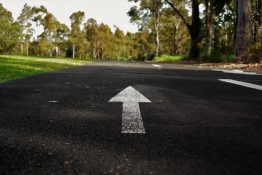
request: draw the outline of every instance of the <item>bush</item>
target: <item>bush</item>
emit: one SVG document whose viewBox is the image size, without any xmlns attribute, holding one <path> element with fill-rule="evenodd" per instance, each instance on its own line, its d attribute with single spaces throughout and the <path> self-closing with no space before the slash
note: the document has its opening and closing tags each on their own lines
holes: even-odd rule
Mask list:
<svg viewBox="0 0 262 175">
<path fill-rule="evenodd" d="M 128 61 L 131 60 L 127 57 L 119 57 L 115 60 L 122 61 Z"/>
<path fill-rule="evenodd" d="M 208 56 L 204 56 L 202 57 L 202 61 L 210 63 L 215 63 L 228 62 L 232 62 L 234 58 L 234 57 L 233 53 L 232 55 L 225 55 L 217 53 L 213 53 L 212 55 Z"/>
<path fill-rule="evenodd" d="M 254 63 L 262 63 L 262 43 L 256 43 L 258 44 L 253 44 L 248 50 L 247 52 L 242 55 L 244 56 L 242 56 L 238 58 L 237 57 L 237 61 L 245 64 Z"/>
<path fill-rule="evenodd" d="M 182 56 L 175 56 L 167 55 L 163 55 L 159 57 L 155 57 L 153 60 L 153 61 L 158 62 L 174 62 L 181 61 L 185 58 Z"/>
</svg>

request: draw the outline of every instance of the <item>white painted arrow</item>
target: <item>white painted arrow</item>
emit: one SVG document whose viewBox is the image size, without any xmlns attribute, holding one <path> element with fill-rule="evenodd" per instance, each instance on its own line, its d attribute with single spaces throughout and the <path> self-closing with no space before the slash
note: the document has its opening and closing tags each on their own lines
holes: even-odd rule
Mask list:
<svg viewBox="0 0 262 175">
<path fill-rule="evenodd" d="M 144 128 L 142 119 L 139 106 L 139 103 L 151 103 L 151 101 L 149 100 L 139 92 L 135 89 L 133 87 L 129 86 L 114 97 L 108 102 L 122 102 L 123 104 L 122 123 L 122 133 L 139 133 L 144 134 L 145 132 L 145 128 Z"/>
</svg>

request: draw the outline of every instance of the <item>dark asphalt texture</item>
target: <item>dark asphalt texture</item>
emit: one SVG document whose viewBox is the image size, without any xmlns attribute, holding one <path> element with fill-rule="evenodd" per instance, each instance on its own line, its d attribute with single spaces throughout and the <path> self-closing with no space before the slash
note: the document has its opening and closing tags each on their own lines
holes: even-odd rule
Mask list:
<svg viewBox="0 0 262 175">
<path fill-rule="evenodd" d="M 113 63 L 102 63 L 35 76 L 0 84 L 0 174 L 5 175 L 64 174 L 69 175 L 80 174 L 117 174 L 194 175 L 262 175 L 262 91 L 252 89 L 218 81 L 218 79 L 232 79 L 262 85 L 262 76 L 239 75 L 200 69 L 196 67 L 164 65 L 162 69 L 155 68 L 150 64 L 130 63 L 123 65 L 114 61 Z M 111 98 L 128 86 L 133 86 L 153 103 L 140 103 L 140 108 L 143 119 L 146 134 L 121 134 L 122 103 L 107 103 Z"/>
</svg>

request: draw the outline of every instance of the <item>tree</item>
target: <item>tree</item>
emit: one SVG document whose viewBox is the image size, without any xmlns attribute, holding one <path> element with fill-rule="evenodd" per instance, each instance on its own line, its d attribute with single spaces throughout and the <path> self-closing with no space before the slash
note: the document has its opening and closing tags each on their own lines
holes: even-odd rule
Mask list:
<svg viewBox="0 0 262 175">
<path fill-rule="evenodd" d="M 24 45 L 26 49 L 26 55 L 30 55 L 29 54 L 30 41 L 35 31 L 32 27 L 32 14 L 33 12 L 31 7 L 26 4 L 25 4 L 22 10 L 22 12 L 18 18 L 18 22 L 21 26 L 23 31 L 22 31 L 21 46 L 21 53 L 23 56 L 24 52 Z"/>
<path fill-rule="evenodd" d="M 44 18 L 42 22 L 42 24 L 44 28 L 43 37 L 47 40 L 48 46 L 47 44 L 48 48 L 49 56 L 51 57 L 53 54 L 54 49 L 55 45 L 54 38 L 55 40 L 55 34 L 57 30 L 57 25 L 58 23 L 56 19 L 53 15 L 54 14 L 48 13 Z"/>
<path fill-rule="evenodd" d="M 244 55 L 242 54 L 248 50 L 251 43 L 252 37 L 252 33 L 251 28 L 252 30 L 251 21 L 251 1 L 249 0 L 238 0 L 238 18 L 237 33 L 236 38 L 235 55 L 238 57 Z"/>
<path fill-rule="evenodd" d="M 211 55 L 212 45 L 212 39 L 213 33 L 212 35 L 213 29 L 213 25 L 212 21 L 213 17 L 213 0 L 205 0 L 205 18 L 206 34 L 206 39 L 205 43 L 206 41 L 205 48 L 205 54 L 206 56 L 210 56 Z"/>
<path fill-rule="evenodd" d="M 133 22 L 142 21 L 142 25 L 140 25 L 143 29 L 143 25 L 147 24 L 146 23 L 150 25 L 151 23 L 152 28 L 151 28 L 155 36 L 154 38 L 155 50 L 155 56 L 159 56 L 160 47 L 159 32 L 160 17 L 162 6 L 163 5 L 162 0 L 130 0 L 128 1 L 140 2 L 139 7 L 138 9 L 135 5 L 135 7 L 132 7 L 128 13 L 128 14 L 131 18 L 131 22 Z M 149 28 L 151 27 L 149 26 L 148 26 Z"/>
<path fill-rule="evenodd" d="M 62 55 L 60 54 L 64 52 L 60 52 L 63 51 L 65 52 L 67 49 L 66 45 L 70 30 L 69 30 L 68 26 L 64 24 L 58 23 L 56 29 L 57 29 L 56 31 L 55 40 L 56 54 Z"/>
<path fill-rule="evenodd" d="M 260 42 L 262 39 L 262 0 L 252 0 L 252 18 L 253 16 L 252 22 L 253 26 L 252 28 L 253 30 L 252 34 L 253 32 L 253 38 L 254 42 Z"/>
<path fill-rule="evenodd" d="M 42 33 L 38 38 L 39 38 L 39 44 L 38 42 L 39 50 L 40 53 L 42 57 L 43 56 L 47 54 L 49 54 L 50 57 L 51 55 L 51 54 L 53 47 L 53 43 L 49 41 L 46 35 L 44 34 L 46 33 Z"/>
<path fill-rule="evenodd" d="M 173 0 L 172 2 L 168 0 L 165 0 L 166 3 L 170 5 L 170 6 L 174 11 L 181 19 L 187 28 L 189 32 L 191 39 L 191 47 L 189 53 L 189 59 L 198 59 L 200 55 L 200 43 L 202 39 L 201 33 L 202 23 L 200 18 L 199 5 L 199 0 L 191 0 L 192 12 L 191 18 L 191 22 L 192 23 L 188 22 L 187 18 L 176 6 L 177 3 L 181 3 L 181 1 Z M 183 2 L 185 7 L 185 1 L 182 1 L 182 4 Z"/>
<path fill-rule="evenodd" d="M 147 32 L 138 32 L 140 33 L 136 33 L 134 37 L 134 48 L 136 52 L 136 56 L 135 54 L 136 59 L 140 60 L 144 60 L 151 59 L 154 57 L 154 45 L 152 43 L 154 37 L 153 37 Z"/>
<path fill-rule="evenodd" d="M 72 52 L 72 57 L 75 58 L 76 52 L 77 49 L 83 51 L 82 47 L 84 47 L 88 44 L 87 43 L 84 33 L 81 30 L 81 26 L 85 17 L 85 13 L 80 11 L 74 13 L 70 16 L 71 24 L 71 31 L 69 40 L 71 44 L 73 53 Z M 81 58 L 81 53 L 80 56 Z"/>
<path fill-rule="evenodd" d="M 55 27 L 57 21 L 53 14 L 49 13 L 47 9 L 43 6 L 39 6 L 41 7 L 32 7 L 32 12 L 31 16 L 32 20 L 36 23 L 37 26 L 42 26 L 44 30 L 43 31 L 38 37 L 38 41 L 39 53 L 40 54 L 43 56 L 49 54 L 47 55 L 52 56 L 53 54 L 54 43 L 53 42 Z"/>
<path fill-rule="evenodd" d="M 18 23 L 14 22 L 13 21 L 12 13 L 7 10 L 3 7 L 1 3 L 0 4 L 0 45 L 0 53 L 7 53 L 11 51 L 12 51 L 12 49 L 16 47 L 17 43 L 19 43 L 19 40 L 22 36 L 22 31 L 21 27 Z"/>
<path fill-rule="evenodd" d="M 188 50 L 189 37 L 187 36 L 189 35 L 185 25 L 182 24 L 182 20 L 176 15 L 174 15 L 174 13 L 173 9 L 169 8 L 164 8 L 162 11 L 160 27 L 160 31 L 161 35 L 160 39 L 161 45 L 161 50 L 164 54 L 173 55 L 177 55 L 186 54 L 186 50 Z"/>
<path fill-rule="evenodd" d="M 91 18 L 92 19 L 88 19 L 86 23 L 84 24 L 84 28 L 85 36 L 87 40 L 89 43 L 89 47 L 88 51 L 90 56 L 93 58 L 98 58 L 98 27 L 97 21 L 95 19 Z"/>
<path fill-rule="evenodd" d="M 114 38 L 114 45 L 113 50 L 112 57 L 119 59 L 119 58 L 128 57 L 127 53 L 126 53 L 128 49 L 127 48 L 126 41 L 126 37 L 124 33 L 120 28 L 116 27 L 116 29 L 113 36 Z"/>
<path fill-rule="evenodd" d="M 103 23 L 98 26 L 98 41 L 97 46 L 98 44 L 97 52 L 99 60 L 100 59 L 108 59 L 112 58 L 112 53 L 113 47 L 111 42 L 113 41 L 113 34 L 110 27 L 107 25 Z"/>
</svg>

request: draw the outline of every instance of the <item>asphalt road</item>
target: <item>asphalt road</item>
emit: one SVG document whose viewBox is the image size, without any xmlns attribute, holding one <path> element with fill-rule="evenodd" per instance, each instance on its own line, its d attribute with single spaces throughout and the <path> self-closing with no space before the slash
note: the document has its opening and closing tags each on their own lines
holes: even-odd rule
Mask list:
<svg viewBox="0 0 262 175">
<path fill-rule="evenodd" d="M 254 84 L 262 86 L 262 75 L 252 75 L 234 74 L 202 69 L 193 66 L 171 65 L 165 64 L 161 65 L 109 62 L 111 63 L 97 63 L 92 65 L 45 74 L 35 76 L 0 84 L 0 174 L 26 174 L 55 174 L 114 174 L 199 175 L 262 175 L 262 91 L 219 81 L 219 79 L 230 79 Z M 109 103 L 108 101 L 130 85 L 152 102 L 150 103 L 139 103 L 145 134 L 122 134 L 122 103 Z"/>
</svg>

